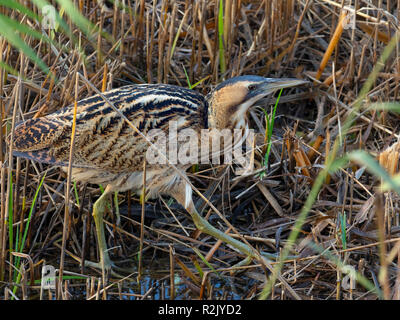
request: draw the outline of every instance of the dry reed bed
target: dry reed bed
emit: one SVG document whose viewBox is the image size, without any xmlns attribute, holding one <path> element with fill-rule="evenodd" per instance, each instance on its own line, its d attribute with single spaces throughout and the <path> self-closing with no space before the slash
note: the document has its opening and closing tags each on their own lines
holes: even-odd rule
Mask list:
<svg viewBox="0 0 400 320">
<path fill-rule="evenodd" d="M 371 9 L 360 11 L 355 29 L 339 27 L 344 17 L 341 5 L 349 1 L 308 0 L 224 1 L 224 19 L 219 38 L 218 25 L 219 1 L 122 1 L 129 9 L 122 9 L 107 2 L 102 8 L 97 1 L 81 0 L 76 2 L 82 15 L 113 38 L 99 36 L 89 39 L 65 17 L 80 44 L 81 54 L 69 37 L 59 31 L 55 33 L 54 41 L 66 47 L 65 51 L 28 36 L 23 39 L 51 69 L 60 81 L 55 82 L 5 40 L 0 38 L 2 60 L 18 71 L 23 80 L 0 68 L 1 115 L 0 146 L 1 176 L 0 285 L 6 299 L 13 297 L 15 254 L 10 254 L 7 197 L 12 175 L 13 238 L 22 237 L 29 212 L 41 179 L 46 175 L 34 206 L 22 258 L 21 278 L 14 294 L 18 299 L 47 297 L 50 292 L 40 293 L 39 284 L 32 285 L 31 280 L 40 278 L 42 264 L 60 265 L 63 230 L 66 178 L 59 168 L 10 157 L 4 138 L 10 131 L 12 122 L 47 114 L 74 102 L 75 75 L 77 71 L 101 91 L 131 83 L 167 83 L 185 86 L 201 82 L 193 89 L 205 93 L 220 80 L 242 74 L 255 74 L 276 77 L 296 77 L 310 80 L 310 87 L 287 90 L 279 103 L 268 170 L 261 180 L 259 175 L 234 177 L 230 167 L 199 167 L 191 176 L 195 184 L 233 223 L 237 231 L 257 249 L 274 253 L 281 251 L 317 176 L 331 151 L 332 146 L 363 85 L 398 26 L 400 15 L 400 1 L 350 1 L 357 6 Z M 65 280 L 55 293 L 57 299 L 84 298 L 96 299 L 107 298 L 257 298 L 270 272 L 255 262 L 238 273 L 230 275 L 229 268 L 241 260 L 235 251 L 196 231 L 182 209 L 163 199 L 146 204 L 146 224 L 144 228 L 141 268 L 141 289 L 135 295 L 137 271 L 125 280 L 109 278 L 105 284 L 97 271 L 79 267 L 81 259 L 98 260 L 93 220 L 91 216 L 92 204 L 100 193 L 98 185 L 78 185 L 75 193 L 72 185 L 69 193 L 70 217 L 68 222 L 64 274 L 74 272 L 88 278 Z M 302 299 L 376 299 L 378 295 L 358 284 L 351 290 L 340 285 L 345 275 L 336 263 L 309 245 L 311 241 L 354 268 L 382 290 L 386 298 L 400 298 L 399 245 L 400 234 L 399 201 L 395 193 L 377 194 L 375 188 L 380 180 L 366 173 L 358 176 L 360 166 L 352 165 L 336 172 L 327 178 L 305 222 L 290 258 L 284 263 L 281 273 L 287 283 L 286 287 L 278 281 L 269 299 L 292 299 L 288 286 Z M 391 112 L 371 110 L 359 114 L 339 152 L 362 148 L 376 154 L 395 141 L 398 116 Z M 136 259 L 139 246 L 141 206 L 137 197 L 129 192 L 117 196 L 123 218 L 119 228 L 113 215 L 106 216 L 108 245 L 115 260 Z M 400 62 L 398 46 L 379 74 L 366 102 L 398 101 Z M 254 109 L 250 116 L 257 134 L 257 149 L 255 153 L 255 171 L 263 171 L 261 160 L 265 152 L 265 119 L 262 109 Z M 0 8 L 3 13 L 42 32 L 38 24 L 16 10 Z M 78 82 L 78 95 L 81 99 L 94 93 L 84 81 Z M 203 213 L 214 224 L 226 230 L 209 207 L 205 206 Z M 196 247 L 217 271 L 210 269 L 191 248 Z M 397 162 L 389 152 L 390 165 L 382 160 L 383 165 L 397 167 Z M 177 287 L 172 285 L 177 274 L 182 284 Z M 269 99 L 263 106 L 268 110 L 274 99 Z M 386 276 L 379 276 L 381 269 L 386 270 Z M 31 9 L 38 12 L 37 8 L 28 3 Z M 223 39 L 224 52 L 219 50 Z"/>
</svg>

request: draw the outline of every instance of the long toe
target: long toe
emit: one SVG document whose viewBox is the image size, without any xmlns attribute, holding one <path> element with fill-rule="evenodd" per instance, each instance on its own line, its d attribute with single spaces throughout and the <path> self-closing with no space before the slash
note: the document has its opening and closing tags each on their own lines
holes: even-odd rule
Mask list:
<svg viewBox="0 0 400 320">
<path fill-rule="evenodd" d="M 122 278 L 126 277 L 126 275 L 131 274 L 137 271 L 137 268 L 131 267 L 121 267 L 117 265 L 113 262 L 113 261 L 109 260 L 108 261 L 104 261 L 104 267 L 105 271 L 109 273 L 113 276 L 115 277 Z M 85 267 L 88 267 L 97 269 L 101 271 L 102 270 L 102 266 L 101 262 L 94 262 L 86 260 L 84 264 L 85 264 Z M 125 274 L 125 276 L 123 275 L 121 274 Z"/>
</svg>

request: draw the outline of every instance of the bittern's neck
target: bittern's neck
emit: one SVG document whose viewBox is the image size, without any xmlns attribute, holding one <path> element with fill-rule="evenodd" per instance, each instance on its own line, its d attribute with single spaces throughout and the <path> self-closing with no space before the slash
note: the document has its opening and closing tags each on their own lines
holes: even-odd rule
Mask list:
<svg viewBox="0 0 400 320">
<path fill-rule="evenodd" d="M 248 128 L 248 121 L 247 112 L 242 112 L 236 108 L 224 108 L 221 106 L 216 107 L 211 102 L 208 107 L 208 113 L 207 122 L 208 128 L 221 130 L 226 129 L 243 129 Z"/>
<path fill-rule="evenodd" d="M 214 110 L 212 110 L 212 93 L 209 93 L 205 98 L 205 105 L 206 107 L 204 115 L 206 124 L 207 125 L 206 127 L 211 129 L 214 128 L 215 128 L 215 124 L 213 120 L 213 116 Z"/>
<path fill-rule="evenodd" d="M 247 122 L 246 116 L 241 117 L 237 117 L 237 109 L 233 106 L 226 103 L 226 101 L 219 101 L 212 96 L 208 96 L 207 103 L 208 106 L 207 111 L 207 122 L 208 128 L 221 130 L 225 129 L 229 129 L 244 128 Z"/>
</svg>

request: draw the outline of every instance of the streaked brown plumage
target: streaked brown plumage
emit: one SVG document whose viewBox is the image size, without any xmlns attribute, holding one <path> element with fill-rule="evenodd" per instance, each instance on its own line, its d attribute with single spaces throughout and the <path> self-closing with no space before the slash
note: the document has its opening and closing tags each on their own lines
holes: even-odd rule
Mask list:
<svg viewBox="0 0 400 320">
<path fill-rule="evenodd" d="M 74 162 L 74 167 L 93 167 L 112 172 L 131 171 L 141 170 L 143 159 L 136 159 L 137 155 L 142 156 L 148 144 L 122 120 L 119 114 L 106 104 L 99 95 L 90 98 L 79 101 L 77 113 Z M 128 86 L 105 93 L 106 97 L 142 132 L 146 135 L 150 129 L 165 127 L 169 120 L 177 120 L 181 117 L 186 118 L 180 128 L 191 127 L 195 129 L 205 127 L 205 116 L 203 108 L 198 108 L 204 106 L 204 97 L 193 91 L 183 90 L 178 87 L 158 85 L 138 85 L 136 86 Z M 73 107 L 66 107 L 59 111 L 42 118 L 29 120 L 16 127 L 14 147 L 19 151 L 32 151 L 28 154 L 35 160 L 38 156 L 37 151 L 43 161 L 56 164 L 65 164 L 68 160 L 73 113 Z M 180 94 L 186 94 L 185 100 L 181 98 Z"/>
<path fill-rule="evenodd" d="M 74 179 L 79 181 L 105 185 L 112 185 L 114 190 L 123 191 L 134 188 L 136 192 L 141 192 L 143 162 L 149 144 L 124 121 L 99 95 L 96 95 L 78 102 L 76 129 L 72 174 Z M 104 94 L 131 122 L 138 129 L 145 135 L 152 129 L 161 128 L 168 131 L 168 121 L 177 121 L 183 118 L 179 123 L 178 129 L 191 128 L 197 131 L 207 126 L 207 103 L 202 95 L 192 90 L 184 89 L 176 86 L 160 85 L 131 85 L 109 91 Z M 28 120 L 18 125 L 15 130 L 14 141 L 15 155 L 61 166 L 68 166 L 71 133 L 72 129 L 73 107 L 69 106 L 42 118 Z M 151 193 L 150 197 L 157 196 L 158 190 L 169 182 L 160 183 L 156 181 L 155 172 L 168 170 L 157 165 L 147 165 L 147 171 L 148 183 L 146 187 Z M 172 168 L 171 175 L 162 174 L 172 181 L 177 181 Z M 129 179 L 135 181 L 129 184 Z"/>
<path fill-rule="evenodd" d="M 164 84 L 150 85 L 131 85 L 109 91 L 103 95 L 141 132 L 145 135 L 152 129 L 161 129 L 167 132 L 169 122 L 175 120 L 178 124 L 178 131 L 189 127 L 197 132 L 204 128 L 230 129 L 247 127 L 247 110 L 260 99 L 281 88 L 302 84 L 304 81 L 292 79 L 272 79 L 255 76 L 243 76 L 230 79 L 220 84 L 206 97 L 192 90 Z M 142 190 L 143 172 L 143 164 L 149 143 L 129 125 L 114 108 L 99 95 L 79 101 L 76 123 L 76 131 L 72 169 L 73 180 L 107 185 L 105 192 L 94 204 L 94 214 L 100 251 L 101 267 L 105 270 L 113 266 L 107 252 L 102 218 L 104 209 L 105 196 L 113 191 L 122 191 L 132 189 L 139 194 Z M 26 120 L 14 129 L 14 155 L 64 167 L 68 166 L 73 116 L 73 105 L 38 119 Z M 212 226 L 197 213 L 192 200 L 192 191 L 185 172 L 190 165 L 171 165 L 147 165 L 146 170 L 146 196 L 156 197 L 161 193 L 172 196 L 187 209 L 199 229 L 217 238 L 229 243 L 248 256 L 255 257 L 250 247 L 218 230 Z"/>
</svg>

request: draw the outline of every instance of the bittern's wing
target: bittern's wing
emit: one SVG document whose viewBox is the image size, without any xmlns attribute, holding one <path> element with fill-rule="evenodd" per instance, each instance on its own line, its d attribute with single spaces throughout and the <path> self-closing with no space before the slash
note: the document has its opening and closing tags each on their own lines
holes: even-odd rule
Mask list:
<svg viewBox="0 0 400 320">
<path fill-rule="evenodd" d="M 96 168 L 104 170 L 121 172 L 141 169 L 146 151 L 149 145 L 101 96 L 96 95 L 78 102 L 73 167 L 79 167 Z M 176 121 L 178 131 L 185 128 L 190 128 L 197 131 L 206 126 L 207 105 L 203 96 L 194 91 L 174 86 L 157 84 L 159 85 L 130 85 L 103 93 L 131 122 L 131 123 L 146 136 L 152 128 L 168 132 L 169 121 Z M 16 127 L 14 135 L 14 143 L 15 155 L 24 157 L 43 162 L 64 166 L 68 163 L 73 117 L 73 106 L 69 106 L 47 116 L 23 122 Z"/>
<path fill-rule="evenodd" d="M 62 165 L 62 163 L 58 163 L 58 161 L 48 153 L 48 147 L 62 135 L 68 129 L 66 125 L 57 119 L 51 119 L 47 117 L 42 117 L 44 118 L 30 119 L 17 125 L 15 129 L 13 143 L 14 150 L 13 154 L 18 157 L 22 157 L 42 162 Z M 11 136 L 10 134 L 7 141 L 8 143 Z"/>
</svg>

